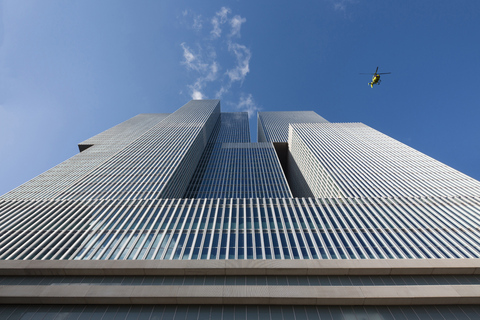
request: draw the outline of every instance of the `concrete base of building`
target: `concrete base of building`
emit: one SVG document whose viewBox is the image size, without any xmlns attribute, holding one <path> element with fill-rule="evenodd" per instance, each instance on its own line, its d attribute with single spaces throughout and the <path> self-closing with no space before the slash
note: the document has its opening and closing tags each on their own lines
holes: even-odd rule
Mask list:
<svg viewBox="0 0 480 320">
<path fill-rule="evenodd" d="M 208 304 L 283 305 L 405 305 L 480 304 L 480 285 L 473 284 L 463 285 L 450 284 L 444 285 L 378 285 L 361 286 L 233 285 L 107 285 L 91 283 L 78 284 L 77 283 L 51 285 L 0 285 L 0 301 L 4 304 Z M 266 276 L 315 276 L 319 275 L 336 276 L 383 276 L 420 275 L 434 277 L 438 275 L 480 275 L 480 259 L 427 259 L 421 260 L 311 260 L 307 261 L 285 260 L 207 260 L 185 261 L 47 261 L 0 261 L 0 276 L 30 277 L 37 276 L 61 277 L 66 276 L 207 276 L 241 276 L 245 275 Z"/>
</svg>

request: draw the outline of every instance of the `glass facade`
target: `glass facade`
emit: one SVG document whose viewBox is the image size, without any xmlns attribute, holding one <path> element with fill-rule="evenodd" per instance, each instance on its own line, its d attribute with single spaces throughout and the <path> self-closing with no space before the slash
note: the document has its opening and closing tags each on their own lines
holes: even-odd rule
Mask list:
<svg viewBox="0 0 480 320">
<path fill-rule="evenodd" d="M 0 318 L 11 319 L 26 317 L 36 319 L 66 316 L 73 318 L 131 318 L 172 319 L 203 319 L 205 314 L 213 319 L 234 318 L 314 319 L 404 319 L 442 316 L 454 319 L 477 319 L 479 308 L 468 306 L 441 306 L 443 296 L 432 296 L 426 306 L 376 306 L 354 306 L 347 298 L 338 306 L 314 306 L 325 301 L 301 300 L 309 306 L 294 306 L 296 297 L 286 297 L 281 307 L 267 303 L 284 287 L 309 287 L 346 287 L 357 290 L 405 286 L 411 290 L 453 291 L 468 303 L 480 302 L 480 286 L 477 274 L 480 267 L 480 183 L 461 173 L 361 123 L 330 123 L 312 111 L 286 112 L 261 112 L 258 116 L 258 143 L 250 142 L 248 113 L 221 113 L 219 100 L 195 100 L 170 114 L 141 114 L 79 144 L 80 153 L 6 194 L 0 197 L 0 259 L 5 263 L 67 262 L 83 267 L 94 261 L 105 263 L 171 263 L 192 262 L 196 264 L 224 262 L 263 263 L 272 274 L 261 273 L 248 275 L 240 268 L 210 275 L 206 266 L 205 276 L 183 274 L 155 276 L 142 273 L 109 276 L 92 267 L 93 279 L 78 271 L 52 271 L 46 275 L 39 272 L 0 266 L 0 300 L 10 294 L 8 288 L 40 287 L 61 297 L 61 284 L 85 285 L 95 293 L 99 285 L 152 287 L 171 286 L 173 296 L 179 286 L 199 286 L 206 290 L 234 290 L 231 286 L 263 287 L 267 298 L 247 307 L 241 300 L 209 300 L 200 306 L 172 300 L 170 305 L 143 305 L 145 298 L 120 306 L 105 305 L 45 306 L 40 305 L 22 306 L 15 303 L 31 303 L 12 296 L 8 306 L 0 306 Z M 390 276 L 373 268 L 360 275 L 327 273 L 323 276 L 297 273 L 308 263 L 315 260 L 339 263 L 358 262 L 395 264 L 424 262 L 433 259 L 438 262 L 453 261 L 443 274 L 424 274 L 421 267 L 407 267 L 403 276 Z M 465 262 L 478 263 L 477 269 L 465 277 Z M 471 288 L 476 294 L 457 293 Z M 405 304 L 414 299 L 390 302 Z"/>
<path fill-rule="evenodd" d="M 272 143 L 250 143 L 248 113 L 222 113 L 202 156 L 184 197 L 189 198 L 287 198 L 292 196 L 287 181 Z"/>
<path fill-rule="evenodd" d="M 480 258 L 480 199 L 459 197 L 455 198 L 422 198 L 322 199 L 318 198 L 262 199 L 193 199 L 74 201 L 70 200 L 34 202 L 28 201 L 6 201 L 1 203 L 3 233 L 0 238 L 0 259 L 28 260 L 32 259 L 131 260 L 264 259 L 375 259 Z"/>
<path fill-rule="evenodd" d="M 288 198 L 292 196 L 273 145 L 269 143 L 216 143 L 207 146 L 208 156 L 203 157 L 185 195 L 186 198 Z"/>
</svg>

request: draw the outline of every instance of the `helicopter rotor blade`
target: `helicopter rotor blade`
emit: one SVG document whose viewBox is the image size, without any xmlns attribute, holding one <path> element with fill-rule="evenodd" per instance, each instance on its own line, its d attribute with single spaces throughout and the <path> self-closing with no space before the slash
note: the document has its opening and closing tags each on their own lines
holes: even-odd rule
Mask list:
<svg viewBox="0 0 480 320">
<path fill-rule="evenodd" d="M 358 74 L 367 75 L 367 74 L 370 75 L 374 75 L 374 73 L 360 73 Z"/>
<path fill-rule="evenodd" d="M 385 74 L 391 74 L 391 72 L 388 72 L 384 73 L 376 73 L 380 75 Z"/>
<path fill-rule="evenodd" d="M 375 74 L 376 74 L 379 68 L 378 65 L 375 72 Z"/>
</svg>

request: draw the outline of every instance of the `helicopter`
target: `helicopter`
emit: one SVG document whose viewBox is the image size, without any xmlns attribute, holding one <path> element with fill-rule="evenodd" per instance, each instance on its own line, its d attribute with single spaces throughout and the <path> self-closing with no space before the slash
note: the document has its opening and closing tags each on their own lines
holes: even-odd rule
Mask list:
<svg viewBox="0 0 480 320">
<path fill-rule="evenodd" d="M 375 73 L 359 73 L 362 74 L 371 74 L 373 75 L 372 80 L 372 82 L 369 82 L 368 85 L 370 85 L 372 89 L 373 87 L 373 85 L 377 84 L 378 86 L 381 82 L 380 77 L 380 75 L 386 74 L 390 74 L 392 72 L 381 73 L 377 73 L 379 67 L 377 66 Z"/>
</svg>

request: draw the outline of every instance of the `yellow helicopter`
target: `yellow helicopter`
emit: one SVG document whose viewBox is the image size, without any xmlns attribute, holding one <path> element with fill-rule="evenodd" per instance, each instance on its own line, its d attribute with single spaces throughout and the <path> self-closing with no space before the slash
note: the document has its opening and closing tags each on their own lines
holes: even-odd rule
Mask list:
<svg viewBox="0 0 480 320">
<path fill-rule="evenodd" d="M 372 89 L 373 87 L 373 85 L 377 84 L 378 86 L 381 82 L 380 77 L 380 75 L 386 74 L 390 74 L 392 72 L 381 73 L 377 73 L 379 67 L 377 66 L 375 73 L 359 73 L 362 74 L 371 74 L 373 75 L 372 80 L 372 82 L 369 82 L 368 85 L 370 85 Z"/>
</svg>

